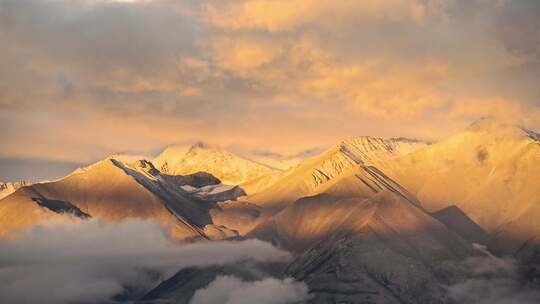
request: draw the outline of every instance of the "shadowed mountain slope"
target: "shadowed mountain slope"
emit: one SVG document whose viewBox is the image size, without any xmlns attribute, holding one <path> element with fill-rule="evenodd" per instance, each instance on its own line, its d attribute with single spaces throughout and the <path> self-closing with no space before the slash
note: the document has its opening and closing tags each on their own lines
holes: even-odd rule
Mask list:
<svg viewBox="0 0 540 304">
<path fill-rule="evenodd" d="M 248 236 L 257 237 L 296 252 L 298 258 L 288 267 L 287 274 L 307 283 L 314 297 L 309 303 L 442 303 L 446 291 L 440 286 L 449 284 L 463 275 L 464 270 L 459 267 L 459 261 L 473 254 L 471 245 L 405 197 L 386 190 L 370 198 L 354 197 L 338 197 L 326 194 L 301 199 L 292 204 L 252 231 Z"/>
</svg>

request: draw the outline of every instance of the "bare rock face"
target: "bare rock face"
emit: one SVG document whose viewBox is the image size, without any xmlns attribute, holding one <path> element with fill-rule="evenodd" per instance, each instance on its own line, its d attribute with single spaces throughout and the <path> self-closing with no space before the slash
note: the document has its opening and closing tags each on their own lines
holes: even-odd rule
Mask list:
<svg viewBox="0 0 540 304">
<path fill-rule="evenodd" d="M 82 211 L 77 207 L 68 202 L 57 200 L 50 200 L 45 198 L 39 197 L 33 197 L 32 200 L 36 202 L 40 206 L 48 209 L 56 213 L 61 214 L 70 214 L 74 216 L 82 219 L 86 219 L 90 217 L 90 215 Z"/>
<path fill-rule="evenodd" d="M 489 234 L 473 221 L 460 209 L 456 206 L 453 205 L 431 214 L 434 218 L 438 220 L 460 236 L 465 239 L 473 243 L 482 244 L 488 244 L 490 238 Z"/>
<path fill-rule="evenodd" d="M 196 173 L 185 175 L 172 175 L 174 176 L 169 175 L 168 177 L 173 180 L 175 184 L 181 187 L 186 185 L 190 186 L 194 188 L 199 188 L 207 186 L 217 185 L 222 182 L 217 178 L 211 174 L 206 172 L 196 172 Z"/>
<path fill-rule="evenodd" d="M 240 197 L 246 195 L 242 188 L 238 186 L 234 186 L 218 184 L 216 185 L 209 185 L 198 188 L 193 187 L 189 185 L 182 186 L 182 189 L 188 192 L 194 196 L 208 201 L 212 201 L 219 202 L 224 201 L 235 200 Z"/>
</svg>

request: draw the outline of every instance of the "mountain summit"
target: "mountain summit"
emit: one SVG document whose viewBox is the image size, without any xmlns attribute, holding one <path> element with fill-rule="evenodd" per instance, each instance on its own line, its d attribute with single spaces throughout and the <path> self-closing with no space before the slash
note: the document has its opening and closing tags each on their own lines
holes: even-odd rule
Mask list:
<svg viewBox="0 0 540 304">
<path fill-rule="evenodd" d="M 191 146 L 177 145 L 166 148 L 161 154 L 156 157 L 153 161 L 157 168 L 164 173 L 172 175 L 185 175 L 200 172 L 206 172 L 211 174 L 219 179 L 225 184 L 238 185 L 248 181 L 279 170 L 244 158 L 220 147 L 215 147 L 202 142 L 198 142 Z"/>
<path fill-rule="evenodd" d="M 298 165 L 278 175 L 268 186 L 246 199 L 252 202 L 266 206 L 283 206 L 305 196 L 315 195 L 321 192 L 325 185 L 339 178 L 349 171 L 360 166 L 371 166 L 384 167 L 397 157 L 402 156 L 427 146 L 424 142 L 402 139 L 386 139 L 374 137 L 364 136 L 345 140 L 340 142 L 320 155 L 304 160 Z"/>
</svg>

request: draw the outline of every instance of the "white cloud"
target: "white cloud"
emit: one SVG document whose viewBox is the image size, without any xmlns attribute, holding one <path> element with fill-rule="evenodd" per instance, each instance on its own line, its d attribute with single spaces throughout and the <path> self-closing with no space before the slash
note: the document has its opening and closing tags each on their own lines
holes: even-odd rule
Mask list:
<svg viewBox="0 0 540 304">
<path fill-rule="evenodd" d="M 283 280 L 272 278 L 266 278 L 262 280 L 253 282 L 245 281 L 234 276 L 219 276 L 206 287 L 196 291 L 190 303 L 191 304 L 251 304 L 255 303 L 260 304 L 274 304 L 303 303 L 309 298 L 307 285 L 301 282 L 297 282 L 290 278 L 283 279 Z"/>
<path fill-rule="evenodd" d="M 182 244 L 170 241 L 155 222 L 149 221 L 131 220 L 117 224 L 105 224 L 96 220 L 74 222 L 70 224 L 57 224 L 34 227 L 15 240 L 0 240 L 0 293 L 3 303 L 32 303 L 55 304 L 79 302 L 98 303 L 122 292 L 126 286 L 135 287 L 141 293 L 156 284 L 158 279 L 167 278 L 183 267 L 221 265 L 248 260 L 263 262 L 287 261 L 289 254 L 259 240 L 205 242 Z"/>
<path fill-rule="evenodd" d="M 540 291 L 533 288 L 524 283 L 519 272 L 518 261 L 510 257 L 500 258 L 495 256 L 488 251 L 486 247 L 475 243 L 473 247 L 484 255 L 468 258 L 464 263 L 465 269 L 469 270 L 468 279 L 448 287 L 447 286 L 448 296 L 457 303 L 468 304 L 529 304 L 540 303 Z"/>
</svg>

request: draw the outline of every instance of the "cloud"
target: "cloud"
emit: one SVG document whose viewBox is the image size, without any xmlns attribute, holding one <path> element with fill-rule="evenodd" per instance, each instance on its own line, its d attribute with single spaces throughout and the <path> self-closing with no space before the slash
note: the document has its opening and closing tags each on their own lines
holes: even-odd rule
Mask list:
<svg viewBox="0 0 540 304">
<path fill-rule="evenodd" d="M 0 240 L 0 292 L 3 301 L 11 303 L 71 303 L 75 302 L 96 303 L 105 301 L 129 288 L 135 296 L 146 291 L 161 279 L 167 278 L 183 267 L 199 267 L 236 263 L 247 260 L 258 262 L 283 262 L 289 258 L 289 254 L 258 240 L 205 242 L 200 243 L 180 244 L 171 242 L 154 221 L 129 220 L 115 225 L 102 223 L 96 220 L 65 223 L 56 223 L 34 227 L 26 231 L 19 238 L 11 240 Z"/>
<path fill-rule="evenodd" d="M 537 64 L 523 65 L 522 60 L 503 46 L 501 20 L 506 18 L 512 27 L 509 35 L 521 42 L 517 25 L 522 24 L 531 38 L 522 39 L 534 47 L 539 31 L 532 23 L 514 21 L 517 14 L 506 17 L 515 5 L 513 1 L 499 2 L 477 1 L 377 1 L 369 4 L 353 2 L 336 3 L 323 0 L 275 1 L 248 0 L 211 3 L 204 6 L 203 20 L 220 30 L 218 35 L 240 40 L 253 35 L 273 40 L 280 48 L 280 56 L 270 64 L 249 72 L 248 78 L 267 87 L 274 83 L 279 84 L 279 90 L 270 99 L 299 103 L 305 101 L 315 108 L 327 103 L 332 112 L 344 116 L 340 110 L 355 114 L 362 120 L 374 118 L 391 124 L 398 121 L 406 121 L 420 128 L 421 123 L 444 120 L 448 124 L 462 124 L 481 116 L 496 114 L 506 120 L 537 126 L 540 118 L 536 110 L 540 96 L 532 84 L 539 71 Z M 526 16 L 534 16 L 539 10 L 532 4 L 524 7 L 530 11 Z M 237 67 L 236 72 L 245 75 L 245 70 Z"/>
<path fill-rule="evenodd" d="M 9 47 L 16 49 L 27 48 L 27 58 L 32 61 L 25 65 L 59 63 L 72 68 L 100 72 L 110 72 L 104 77 L 126 69 L 139 72 L 156 72 L 162 65 L 172 63 L 176 56 L 190 49 L 199 29 L 196 23 L 192 21 L 188 13 L 175 6 L 165 5 L 161 0 L 148 3 L 118 3 L 106 1 L 69 1 L 63 0 L 49 1 L 27 0 L 19 1 L 5 0 L 1 5 L 3 40 L 10 43 Z M 54 21 L 49 17 L 55 17 Z"/>
<path fill-rule="evenodd" d="M 253 303 L 268 304 L 282 304 L 303 303 L 309 299 L 308 290 L 307 286 L 301 282 L 297 282 L 290 278 L 282 279 L 268 278 L 258 281 L 248 282 L 234 276 L 219 276 L 212 282 L 207 287 L 197 290 L 189 304 L 249 304 Z"/>
<path fill-rule="evenodd" d="M 423 3 L 419 1 L 399 0 L 390 0 L 366 2 L 347 1 L 339 4 L 335 2 L 326 0 L 302 0 L 282 1 L 260 0 L 249 0 L 247 1 L 232 1 L 204 6 L 204 20 L 217 27 L 237 30 L 244 29 L 263 29 L 273 32 L 293 30 L 303 26 L 321 26 L 328 29 L 342 29 L 358 22 L 362 23 L 387 21 L 394 22 L 420 22 L 425 17 L 426 12 L 435 1 L 427 1 Z"/>
<path fill-rule="evenodd" d="M 0 114 L 0 128 L 9 136 L 0 143 L 0 157 L 7 159 L 48 159 L 58 162 L 88 163 L 120 151 L 147 154 L 172 143 L 200 139 L 226 146 L 242 147 L 246 151 L 264 148 L 283 154 L 293 154 L 313 146 L 328 146 L 343 138 L 361 135 L 421 137 L 435 139 L 448 134 L 483 116 L 495 116 L 536 129 L 540 128 L 540 108 L 538 39 L 540 31 L 538 1 L 428 0 L 334 1 L 318 0 L 267 1 L 263 0 L 185 1 L 5 0 L 0 2 Z"/>
<path fill-rule="evenodd" d="M 457 303 L 470 304 L 531 304 L 540 302 L 540 291 L 528 285 L 521 277 L 517 260 L 507 257 L 503 258 L 499 258 L 490 253 L 485 246 L 474 244 L 474 248 L 481 252 L 483 256 L 474 257 L 467 259 L 464 263 L 465 269 L 469 269 L 468 279 L 448 287 L 447 286 L 448 296 Z"/>
<path fill-rule="evenodd" d="M 247 39 L 236 39 L 234 40 L 223 37 L 221 39 L 217 39 L 214 41 L 215 57 L 216 62 L 222 69 L 235 71 L 242 73 L 254 70 L 262 66 L 263 65 L 271 63 L 280 53 L 280 49 L 271 41 Z"/>
<path fill-rule="evenodd" d="M 540 38 L 538 34 L 540 30 L 540 2 L 532 0 L 524 0 L 522 1 L 504 1 L 501 8 L 498 12 L 496 19 L 498 28 L 497 31 L 501 40 L 503 41 L 505 46 L 511 51 L 519 55 L 527 56 L 531 56 L 537 61 L 539 60 L 538 56 L 540 53 Z"/>
</svg>

